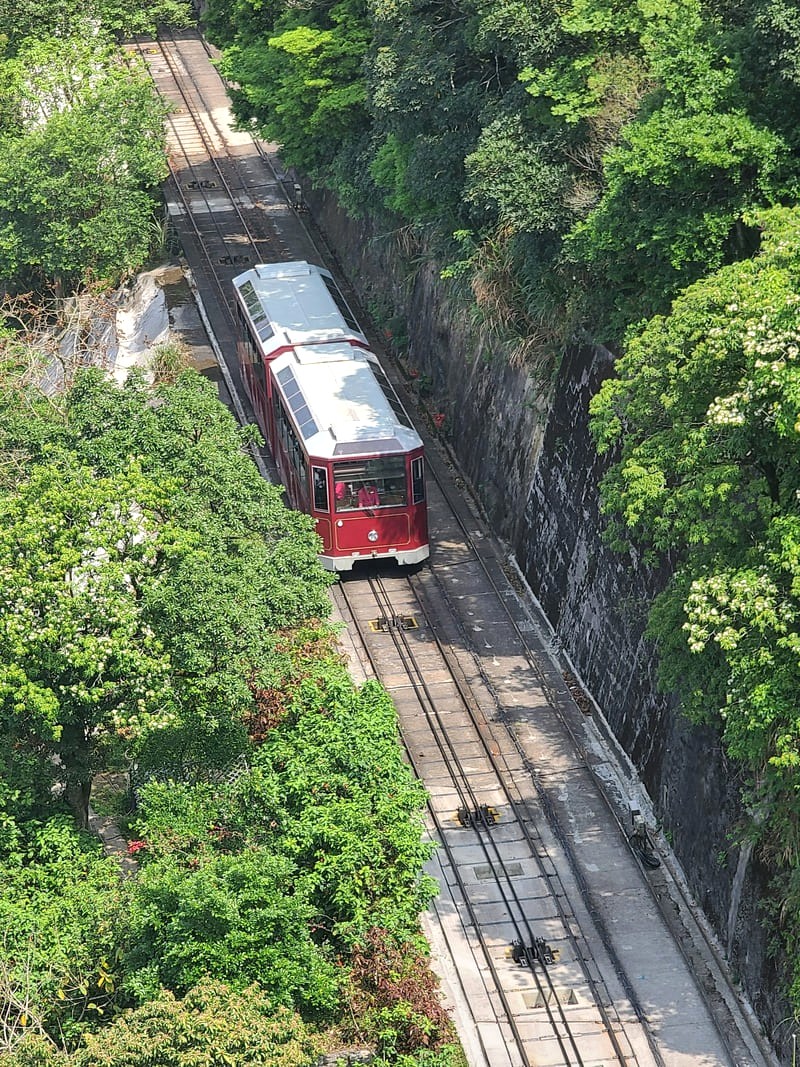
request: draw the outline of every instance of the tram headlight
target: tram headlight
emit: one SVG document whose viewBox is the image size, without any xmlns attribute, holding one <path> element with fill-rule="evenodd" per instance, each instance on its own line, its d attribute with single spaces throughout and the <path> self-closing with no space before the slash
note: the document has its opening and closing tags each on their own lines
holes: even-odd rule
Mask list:
<svg viewBox="0 0 800 1067">
<path fill-rule="evenodd" d="M 377 541 L 379 536 L 377 531 L 373 529 L 368 534 L 368 540 L 372 543 Z"/>
</svg>

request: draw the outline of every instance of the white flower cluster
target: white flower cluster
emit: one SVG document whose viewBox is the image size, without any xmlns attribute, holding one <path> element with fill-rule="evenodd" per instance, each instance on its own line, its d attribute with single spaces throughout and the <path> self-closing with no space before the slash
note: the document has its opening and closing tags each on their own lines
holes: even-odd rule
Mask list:
<svg viewBox="0 0 800 1067">
<path fill-rule="evenodd" d="M 683 628 L 686 633 L 690 651 L 696 653 L 703 652 L 708 642 L 713 640 L 724 650 L 733 651 L 754 626 L 760 628 L 766 625 L 779 632 L 785 632 L 786 620 L 780 606 L 779 590 L 765 571 L 748 571 L 737 574 L 718 574 L 695 580 L 691 585 L 689 594 L 684 606 L 688 619 Z"/>
<path fill-rule="evenodd" d="M 717 397 L 710 404 L 706 414 L 706 420 L 709 425 L 726 426 L 744 425 L 746 420 L 744 410 L 747 399 L 743 393 L 739 393 L 726 397 Z"/>
</svg>

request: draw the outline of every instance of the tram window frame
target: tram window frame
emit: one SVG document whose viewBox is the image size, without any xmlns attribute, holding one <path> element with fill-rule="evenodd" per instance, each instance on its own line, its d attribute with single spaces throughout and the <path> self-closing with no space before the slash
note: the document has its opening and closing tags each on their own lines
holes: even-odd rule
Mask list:
<svg viewBox="0 0 800 1067">
<path fill-rule="evenodd" d="M 425 490 L 424 461 L 422 455 L 411 460 L 412 501 L 415 505 L 424 502 L 425 498 Z"/>
<path fill-rule="evenodd" d="M 314 509 L 318 511 L 326 512 L 330 511 L 327 471 L 326 467 L 312 466 L 312 480 Z"/>
<path fill-rule="evenodd" d="M 387 455 L 368 459 L 335 462 L 333 466 L 334 508 L 336 512 L 356 512 L 366 510 L 378 510 L 391 507 L 408 507 L 409 490 L 405 455 Z M 378 503 L 358 504 L 359 491 L 369 486 L 374 486 L 378 494 Z"/>
<path fill-rule="evenodd" d="M 360 333 L 362 332 L 359 324 L 348 304 L 336 281 L 328 275 L 324 273 L 320 275 L 342 318 L 347 326 L 351 329 Z"/>
</svg>

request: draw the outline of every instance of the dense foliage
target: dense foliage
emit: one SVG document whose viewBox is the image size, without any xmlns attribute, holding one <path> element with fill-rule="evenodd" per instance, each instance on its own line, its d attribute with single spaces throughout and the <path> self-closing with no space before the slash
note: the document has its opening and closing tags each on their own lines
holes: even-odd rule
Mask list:
<svg viewBox="0 0 800 1067">
<path fill-rule="evenodd" d="M 630 336 L 615 379 L 607 381 L 593 403 L 594 427 L 601 451 L 614 448 L 616 461 L 604 480 L 605 507 L 618 518 L 617 534 L 676 557 L 677 566 L 670 584 L 654 603 L 649 630 L 659 645 L 664 686 L 678 693 L 691 716 L 718 722 L 728 753 L 752 772 L 749 800 L 762 840 L 762 853 L 781 869 L 776 890 L 791 901 L 783 920 L 794 960 L 799 942 L 797 873 L 800 867 L 800 810 L 796 783 L 800 766 L 800 528 L 800 212 L 777 209 L 763 215 L 762 251 L 755 258 L 726 267 L 688 288 L 674 303 L 669 315 L 656 317 Z M 800 1002 L 800 965 L 796 965 L 794 996 Z"/>
<path fill-rule="evenodd" d="M 470 237 L 465 270 L 486 310 L 500 313 L 510 291 L 521 328 L 532 318 L 564 334 L 564 321 L 585 323 L 593 334 L 621 330 L 644 315 L 667 310 L 674 294 L 709 271 L 752 254 L 758 234 L 746 221 L 751 210 L 796 198 L 798 183 L 796 114 L 800 89 L 800 33 L 779 0 L 749 0 L 744 4 L 708 4 L 700 0 L 669 0 L 664 4 L 577 0 L 566 5 L 510 0 L 448 0 L 433 5 L 422 0 L 318 0 L 300 5 L 273 0 L 265 5 L 230 5 L 210 0 L 206 15 L 210 32 L 224 48 L 223 69 L 233 83 L 236 113 L 282 143 L 285 159 L 336 190 L 354 212 L 382 203 L 398 225 L 433 223 L 443 236 L 455 230 Z"/>
<path fill-rule="evenodd" d="M 0 52 L 12 58 L 27 41 L 57 38 L 63 43 L 71 38 L 89 40 L 103 34 L 117 38 L 130 36 L 136 33 L 153 33 L 159 24 L 185 25 L 190 19 L 190 5 L 184 0 L 137 0 L 136 4 L 122 0 L 0 0 Z"/>
<path fill-rule="evenodd" d="M 316 543 L 308 519 L 283 507 L 279 490 L 265 483 L 241 447 L 245 437 L 205 383 L 190 372 L 152 397 L 142 383 L 132 379 L 122 392 L 92 371 L 81 378 L 54 419 L 52 404 L 42 399 L 20 419 L 18 396 L 12 388 L 0 400 L 8 413 L 3 436 L 12 491 L 1 498 L 0 593 L 6 606 L 0 640 L 0 710 L 6 735 L 47 761 L 83 825 L 92 775 L 108 758 L 108 747 L 116 738 L 132 742 L 154 732 L 174 764 L 242 744 L 241 716 L 253 705 L 252 681 L 266 660 L 268 633 L 291 622 L 325 613 L 327 579 L 316 562 Z"/>
<path fill-rule="evenodd" d="M 436 887 L 421 871 L 430 848 L 422 842 L 420 815 L 425 796 L 401 757 L 392 702 L 375 683 L 355 690 L 324 622 L 330 576 L 320 568 L 311 520 L 284 508 L 278 490 L 263 481 L 245 450 L 250 437 L 218 402 L 211 386 L 191 371 L 152 390 L 134 377 L 121 389 L 93 370 L 82 373 L 64 397 L 45 397 L 22 384 L 7 365 L 0 394 L 0 596 L 5 606 L 0 635 L 0 782 L 0 860 L 6 873 L 0 892 L 4 943 L 0 954 L 1 1052 L 16 1067 L 76 1067 L 133 1062 L 146 1046 L 149 1063 L 194 1063 L 199 1044 L 226 1063 L 312 1064 L 348 998 L 348 1037 L 411 1057 L 421 1048 L 445 1067 L 456 1053 L 449 1022 L 386 990 L 380 1008 L 352 1014 L 360 992 L 352 962 L 362 941 L 418 949 L 408 980 L 422 982 L 431 1012 L 437 998 L 419 953 L 418 915 Z M 137 811 L 128 818 L 139 872 L 126 879 L 81 826 L 96 771 L 120 762 L 135 767 Z"/>
<path fill-rule="evenodd" d="M 51 36 L 17 36 L 0 55 L 0 276 L 7 286 L 18 291 L 30 287 L 67 291 L 79 283 L 106 283 L 128 275 L 143 265 L 157 234 L 158 184 L 167 176 L 164 127 L 166 105 L 158 98 L 148 73 L 111 43 L 100 26 L 72 13 L 68 36 L 54 26 Z M 0 22 L 20 35 L 30 32 L 21 10 L 11 22 Z"/>
<path fill-rule="evenodd" d="M 718 722 L 727 752 L 752 778 L 747 800 L 788 907 L 777 908 L 789 959 L 800 959 L 798 810 L 800 623 L 798 619 L 798 334 L 798 109 L 800 105 L 800 18 L 785 0 L 622 2 L 615 0 L 441 0 L 312 0 L 301 5 L 278 0 L 256 7 L 208 0 L 208 27 L 222 49 L 238 115 L 283 144 L 284 158 L 336 192 L 351 212 L 383 212 L 389 225 L 421 234 L 447 265 L 444 277 L 465 280 L 490 323 L 535 345 L 548 336 L 552 350 L 577 336 L 603 340 L 624 354 L 594 407 L 596 438 L 613 463 L 603 488 L 616 542 L 633 541 L 650 556 L 676 562 L 675 578 L 654 606 L 649 631 L 658 644 L 662 679 L 694 718 Z"/>
<path fill-rule="evenodd" d="M 222 53 L 239 119 L 281 143 L 284 159 L 335 190 L 352 211 L 383 211 L 389 224 L 428 234 L 449 262 L 445 276 L 467 280 L 484 315 L 507 331 L 562 342 L 583 330 L 625 352 L 593 409 L 598 445 L 614 459 L 603 490 L 616 537 L 676 561 L 676 574 L 650 616 L 666 687 L 678 692 L 692 717 L 718 722 L 727 750 L 752 773 L 750 802 L 786 908 L 778 910 L 790 959 L 800 959 L 800 844 L 797 833 L 798 542 L 798 131 L 800 20 L 786 0 L 619 2 L 615 0 L 326 0 L 208 1 L 203 16 Z M 2 396 L 0 594 L 14 607 L 0 636 L 0 759 L 14 770 L 0 786 L 0 849 L 27 871 L 44 839 L 87 854 L 54 817 L 51 787 L 60 786 L 81 821 L 92 773 L 125 742 L 144 768 L 179 777 L 248 755 L 244 772 L 225 789 L 173 788 L 175 813 L 156 778 L 142 793 L 143 872 L 128 903 L 138 943 L 116 942 L 121 982 L 110 976 L 109 944 L 91 941 L 77 1000 L 66 993 L 58 1027 L 76 1034 L 111 993 L 180 1013 L 209 969 L 240 993 L 252 981 L 275 1002 L 322 1019 L 343 992 L 333 965 L 353 949 L 362 966 L 384 957 L 373 930 L 387 930 L 386 959 L 411 932 L 409 917 L 425 897 L 416 827 L 401 842 L 385 835 L 395 800 L 407 817 L 418 803 L 400 788 L 382 803 L 352 786 L 362 773 L 372 789 L 380 775 L 367 757 L 353 769 L 337 716 L 380 707 L 379 694 L 354 695 L 333 668 L 315 677 L 287 632 L 322 611 L 323 579 L 316 573 L 308 527 L 293 526 L 240 462 L 241 439 L 187 379 L 149 403 L 140 384 L 117 395 L 88 376 L 56 413 Z M 151 242 L 154 188 L 163 175 L 163 112 L 145 78 L 102 42 L 186 14 L 173 0 L 124 7 L 115 0 L 8 6 L 0 2 L 0 276 L 14 286 L 59 287 L 122 276 L 142 263 Z M 390 895 L 377 888 L 365 841 L 398 872 Z M 49 1016 L 20 1000 L 19 1018 L 37 1020 L 29 1051 L 55 1031 Z M 391 1030 L 385 1054 L 399 1058 L 418 1020 L 414 1011 Z M 376 1026 L 403 1010 L 367 999 L 361 1004 Z M 239 789 L 263 816 L 256 830 L 245 826 Z M 100 874 L 96 897 L 111 914 L 116 904 Z M 318 757 L 306 766 L 287 724 Z M 314 748 L 320 708 L 326 708 L 323 749 Z"/>
</svg>

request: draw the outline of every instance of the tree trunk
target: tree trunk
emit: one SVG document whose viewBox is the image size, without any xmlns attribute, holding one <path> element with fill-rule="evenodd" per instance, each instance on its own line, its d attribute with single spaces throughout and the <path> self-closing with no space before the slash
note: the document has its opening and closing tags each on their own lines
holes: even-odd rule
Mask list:
<svg viewBox="0 0 800 1067">
<path fill-rule="evenodd" d="M 84 780 L 74 780 L 68 779 L 65 792 L 65 798 L 73 814 L 78 829 L 87 830 L 89 825 L 88 816 L 88 809 L 92 783 L 91 776 Z"/>
<path fill-rule="evenodd" d="M 73 814 L 77 827 L 83 830 L 88 829 L 88 809 L 93 777 L 90 743 L 85 727 L 79 723 L 64 724 L 58 750 L 59 756 L 65 772 L 65 791 L 64 796 Z"/>
</svg>

